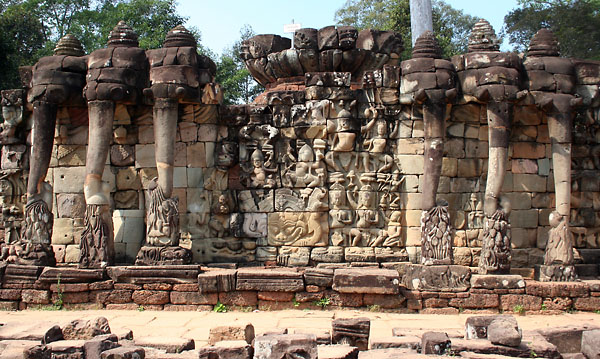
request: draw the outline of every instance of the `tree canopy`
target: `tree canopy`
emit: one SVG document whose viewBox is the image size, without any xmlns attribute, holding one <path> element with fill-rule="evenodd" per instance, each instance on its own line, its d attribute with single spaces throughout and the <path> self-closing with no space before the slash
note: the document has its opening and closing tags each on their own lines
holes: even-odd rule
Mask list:
<svg viewBox="0 0 600 359">
<path fill-rule="evenodd" d="M 410 0 L 347 0 L 344 6 L 335 12 L 335 22 L 344 25 L 352 25 L 359 29 L 371 28 L 375 29 L 396 31 L 402 35 L 405 49 L 402 59 L 411 58 L 411 47 Z M 433 18 L 434 32 L 440 44 L 444 56 L 449 57 L 466 51 L 470 32 L 476 22 L 477 18 L 464 13 L 460 10 L 454 8 L 443 1 L 433 0 Z"/>
<path fill-rule="evenodd" d="M 4 0 L 0 0 L 0 37 L 0 65 L 5 70 L 0 76 L 0 90 L 18 86 L 18 66 L 34 64 L 40 57 L 52 54 L 58 40 L 69 32 L 74 35 L 81 41 L 86 53 L 105 46 L 110 32 L 120 20 L 124 20 L 139 35 L 140 47 L 145 49 L 161 47 L 166 33 L 172 28 L 183 23 L 188 19 L 176 12 L 175 0 Z M 190 29 L 200 41 L 200 33 L 194 28 Z M 206 50 L 199 46 L 201 53 Z"/>
<path fill-rule="evenodd" d="M 518 0 L 519 7 L 511 11 L 505 18 L 505 26 L 504 31 L 517 51 L 525 51 L 533 35 L 541 28 L 550 28 L 558 38 L 561 56 L 600 60 L 600 0 Z"/>
<path fill-rule="evenodd" d="M 233 44 L 230 48 L 225 49 L 217 62 L 217 69 L 216 82 L 221 84 L 224 92 L 224 104 L 250 103 L 254 97 L 263 91 L 263 87 L 255 81 L 250 74 L 240 56 L 241 42 L 255 35 L 252 27 L 248 25 L 244 25 L 240 31 L 240 39 Z"/>
</svg>

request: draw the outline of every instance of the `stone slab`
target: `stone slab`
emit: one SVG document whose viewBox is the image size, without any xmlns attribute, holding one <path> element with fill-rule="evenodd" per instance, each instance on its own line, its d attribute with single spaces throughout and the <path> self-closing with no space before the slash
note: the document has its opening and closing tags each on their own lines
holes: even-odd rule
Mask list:
<svg viewBox="0 0 600 359">
<path fill-rule="evenodd" d="M 454 265 L 438 265 L 428 266 L 416 264 L 406 265 L 406 272 L 402 279 L 403 286 L 411 290 L 421 290 L 447 292 L 462 292 L 467 291 L 470 287 L 471 272 L 470 267 Z"/>
<path fill-rule="evenodd" d="M 107 270 L 107 275 L 116 282 L 121 283 L 146 284 L 149 283 L 191 283 L 196 282 L 201 269 L 199 265 L 165 265 L 163 266 L 121 266 L 109 267 Z"/>
<path fill-rule="evenodd" d="M 242 268 L 237 270 L 237 277 L 236 290 L 241 291 L 272 291 L 295 292 L 304 291 L 304 281 L 302 273 L 292 269 L 291 270 L 285 269 Z"/>
<path fill-rule="evenodd" d="M 333 289 L 339 292 L 346 293 L 392 294 L 398 294 L 400 279 L 398 272 L 394 270 L 385 269 L 363 268 L 351 268 L 347 269 L 339 269 L 335 270 L 333 280 Z"/>
<path fill-rule="evenodd" d="M 60 283 L 83 283 L 100 281 L 104 279 L 105 269 L 82 269 L 71 267 L 45 267 L 39 277 L 39 281 L 57 283 L 60 278 Z"/>
</svg>

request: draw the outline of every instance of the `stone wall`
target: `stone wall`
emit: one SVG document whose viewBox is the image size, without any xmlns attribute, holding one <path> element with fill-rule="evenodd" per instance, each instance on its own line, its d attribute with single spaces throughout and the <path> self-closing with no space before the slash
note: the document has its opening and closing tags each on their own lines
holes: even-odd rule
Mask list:
<svg viewBox="0 0 600 359">
<path fill-rule="evenodd" d="M 399 246 L 384 249 L 370 245 L 363 239 L 359 246 L 353 246 L 349 239 L 336 240 L 337 229 L 331 228 L 327 190 L 332 185 L 323 180 L 324 198 L 314 203 L 304 189 L 294 188 L 287 179 L 289 163 L 284 162 L 287 154 L 296 157 L 304 141 L 314 141 L 314 136 L 320 136 L 327 144 L 325 156 L 329 153 L 331 133 L 327 132 L 325 120 L 335 118 L 335 114 L 317 114 L 313 112 L 335 109 L 341 100 L 315 99 L 292 105 L 254 105 L 221 107 L 218 115 L 216 105 L 182 106 L 178 127 L 174 185 L 182 220 L 182 238 L 189 239 L 196 263 L 274 261 L 281 255 L 292 254 L 292 262 L 307 265 L 311 249 L 313 262 L 343 261 L 345 254 L 366 262 L 406 259 L 416 262 L 420 248 L 420 177 L 423 173 L 423 122 L 420 113 L 411 111 L 411 106 L 397 104 L 397 97 L 392 95 L 385 109 L 387 128 L 399 130 L 388 142 L 385 152 L 394 159 L 392 173 L 401 182 L 390 195 L 397 207 L 384 210 L 378 205 L 388 190 L 376 191 L 370 208 L 381 217 L 368 230 L 369 235 L 376 237 L 391 224 L 400 227 Z M 516 106 L 509 150 L 509 164 L 503 190 L 512 203 L 511 221 L 513 244 L 513 267 L 526 267 L 541 263 L 549 226 L 548 217 L 554 205 L 550 143 L 545 116 L 534 106 Z M 448 201 L 454 226 L 455 262 L 459 264 L 477 266 L 481 243 L 479 237 L 483 224 L 483 194 L 485 190 L 488 148 L 485 106 L 477 104 L 460 104 L 453 107 L 447 122 L 445 152 L 438 196 Z M 121 144 L 113 143 L 104 177 L 111 185 L 117 261 L 132 263 L 144 239 L 144 191 L 156 173 L 150 107 L 123 108 L 119 111 L 123 121 L 114 126 L 127 128 L 127 138 Z M 85 118 L 80 125 L 65 115 L 75 112 L 64 109 L 60 130 L 70 134 L 63 144 L 58 137 L 53 150 L 53 158 L 47 180 L 53 184 L 55 195 L 53 244 L 60 262 L 78 262 L 77 242 L 82 229 L 84 212 L 83 183 L 87 136 Z M 594 263 L 599 242 L 600 218 L 600 202 L 598 150 L 599 145 L 597 107 L 581 110 L 576 120 L 573 153 L 573 190 L 572 229 L 576 239 L 575 246 L 589 263 Z M 283 162 L 274 165 L 274 189 L 256 189 L 248 182 L 244 186 L 242 165 L 248 166 L 253 142 L 240 138 L 239 133 L 251 120 L 251 111 L 260 111 L 261 120 L 277 129 L 280 133 L 274 142 L 275 157 Z M 268 230 L 286 225 L 278 221 L 310 222 L 308 214 L 300 214 L 319 203 L 317 221 L 324 230 L 316 242 L 306 246 L 269 237 Z M 224 145 L 239 147 L 240 162 L 225 171 L 215 166 L 217 152 Z M 220 195 L 225 195 L 231 212 L 242 212 L 245 222 L 241 236 L 227 228 L 232 220 L 232 214 L 219 214 L 218 204 Z M 297 120 L 286 112 L 305 111 L 306 107 L 313 108 L 310 117 L 314 122 L 322 115 L 321 125 L 293 126 Z M 368 121 L 364 116 L 363 90 L 355 90 L 350 100 L 359 100 L 355 113 L 364 127 Z M 286 126 L 274 123 L 273 114 L 283 112 L 289 121 Z M 367 151 L 355 151 L 350 161 L 362 161 Z M 322 162 L 326 177 L 334 172 Z M 309 88 L 295 93 L 304 97 Z M 313 245 L 329 247 L 313 249 Z M 286 153 L 287 145 L 294 149 Z M 252 222 L 258 228 L 251 231 Z M 359 134 L 357 148 L 362 142 Z M 354 209 L 349 216 L 359 213 Z"/>
<path fill-rule="evenodd" d="M 321 71 L 294 73 L 284 69 L 290 51 L 272 48 L 247 60 L 253 73 L 268 60 L 275 78 L 260 78 L 267 88 L 252 104 L 225 106 L 219 104 L 219 87 L 208 79 L 201 83 L 201 100 L 195 104 L 180 103 L 175 148 L 173 191 L 180 214 L 181 245 L 192 250 L 194 263 L 259 263 L 302 266 L 336 262 L 420 262 L 421 230 L 425 132 L 422 106 L 417 106 L 412 92 L 416 89 L 387 43 L 368 51 L 371 62 L 330 65 L 341 52 L 320 43 Z M 437 199 L 449 202 L 455 265 L 478 266 L 483 225 L 488 149 L 486 103 L 460 92 L 461 80 L 449 75 L 446 84 L 459 90 L 447 107 L 444 153 Z M 512 204 L 509 220 L 512 227 L 512 266 L 529 268 L 542 262 L 549 229 L 549 215 L 555 205 L 551 145 L 545 112 L 528 99 L 515 100 L 507 170 L 502 191 Z M 146 237 L 144 219 L 149 201 L 148 189 L 157 174 L 155 157 L 152 98 L 146 96 L 135 104 L 116 103 L 110 152 L 102 178 L 110 187 L 117 263 L 133 263 Z M 573 124 L 571 230 L 575 236 L 576 258 L 579 263 L 595 264 L 600 256 L 600 130 L 599 106 L 600 62 L 572 60 L 575 74 L 566 80 L 583 100 Z M 79 262 L 79 243 L 84 227 L 85 201 L 83 193 L 88 129 L 88 108 L 83 103 L 59 108 L 50 169 L 45 179 L 53 186 L 53 248 L 59 263 Z M 17 140 L 2 145 L 3 197 L 3 224 L 7 244 L 18 238 L 31 137 L 33 103 L 12 101 L 3 93 L 3 108 L 22 109 L 22 122 L 15 124 Z M 451 74 L 455 66 L 446 60 L 432 77 L 423 75 L 420 84 L 433 80 L 442 69 Z M 504 84 L 502 75 L 478 80 L 494 85 Z M 31 73 L 24 68 L 25 91 L 31 91 Z M 335 48 L 340 30 L 326 28 L 318 31 L 335 36 Z M 522 74 L 521 87 L 513 86 L 515 90 L 527 88 L 527 78 Z M 366 32 L 367 36 L 386 40 L 382 34 Z M 591 266 L 586 275 L 597 275 L 597 266 Z"/>
<path fill-rule="evenodd" d="M 246 310 L 255 309 L 264 310 L 350 308 L 369 308 L 373 310 L 391 310 L 409 313 L 456 314 L 460 312 L 557 313 L 568 311 L 597 311 L 600 306 L 600 286 L 597 280 L 565 283 L 537 282 L 517 275 L 491 276 L 467 274 L 464 281 L 455 286 L 447 286 L 442 283 L 421 284 L 417 287 L 403 282 L 400 273 L 411 269 L 411 264 L 393 264 L 384 269 L 374 267 L 353 268 L 349 266 L 336 268 L 325 266 L 303 270 L 280 268 L 250 268 L 230 269 L 206 268 L 202 270 L 197 266 L 167 267 L 161 271 L 162 278 L 150 277 L 157 274 L 156 270 L 144 271 L 143 267 L 112 267 L 106 270 L 80 270 L 65 268 L 45 268 L 8 265 L 0 294 L 0 308 L 10 310 L 44 307 L 60 301 L 66 308 L 134 310 L 140 307 L 149 310 L 212 310 L 219 303 L 229 309 Z M 446 266 L 445 270 L 456 273 L 463 271 L 460 266 Z"/>
</svg>

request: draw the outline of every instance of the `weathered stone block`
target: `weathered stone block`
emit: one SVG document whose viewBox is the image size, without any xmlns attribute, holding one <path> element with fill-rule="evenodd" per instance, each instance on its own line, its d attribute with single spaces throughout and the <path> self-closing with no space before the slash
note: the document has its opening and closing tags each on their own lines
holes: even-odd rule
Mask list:
<svg viewBox="0 0 600 359">
<path fill-rule="evenodd" d="M 283 291 L 294 292 L 304 290 L 304 283 L 302 273 L 294 270 L 280 269 L 259 269 L 243 268 L 238 270 L 237 277 L 236 290 L 241 291 L 245 290 L 268 291 Z"/>
<path fill-rule="evenodd" d="M 366 350 L 368 347 L 370 331 L 370 319 L 366 318 L 339 318 L 332 321 L 332 343 L 337 344 L 346 344 L 357 347 L 361 350 Z"/>
<path fill-rule="evenodd" d="M 244 340 L 247 344 L 251 344 L 255 337 L 255 333 L 254 326 L 249 323 L 245 324 L 232 326 L 219 326 L 210 328 L 209 336 L 208 341 L 210 345 L 214 345 L 218 342 L 228 340 L 226 341 L 235 340 Z"/>
<path fill-rule="evenodd" d="M 350 269 L 338 269 L 334 271 L 333 285 L 333 289 L 339 292 L 348 293 L 360 293 L 383 294 L 398 294 L 399 290 L 399 284 L 400 278 L 397 271 L 393 270 L 381 269 L 354 268 Z"/>
</svg>

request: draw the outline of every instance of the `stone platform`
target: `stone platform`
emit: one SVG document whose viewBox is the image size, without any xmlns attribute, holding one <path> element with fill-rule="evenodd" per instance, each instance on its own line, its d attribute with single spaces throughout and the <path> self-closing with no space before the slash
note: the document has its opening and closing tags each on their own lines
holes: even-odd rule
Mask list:
<svg viewBox="0 0 600 359">
<path fill-rule="evenodd" d="M 557 313 L 574 311 L 600 311 L 600 280 L 583 280 L 576 282 L 541 282 L 519 275 L 477 275 L 475 269 L 458 266 L 425 267 L 408 263 L 386 263 L 386 268 L 373 267 L 367 268 L 344 267 L 323 265 L 317 268 L 243 267 L 218 268 L 195 265 L 150 267 L 116 266 L 101 270 L 82 270 L 70 267 L 26 267 L 10 265 L 6 268 L 0 291 L 0 306 L 6 310 L 18 310 L 43 307 L 60 302 L 65 307 L 87 309 L 121 309 L 184 310 L 189 311 L 210 310 L 219 305 L 247 310 L 316 309 L 329 307 L 340 308 L 368 308 L 408 313 L 439 314 L 455 314 L 465 311 L 536 313 Z M 440 275 L 459 273 L 461 281 L 456 283 L 452 274 L 444 282 L 445 286 L 421 285 L 423 279 L 436 273 Z"/>
</svg>

